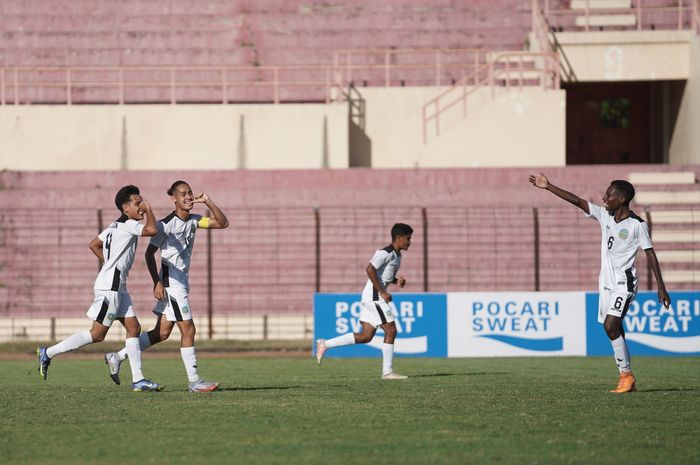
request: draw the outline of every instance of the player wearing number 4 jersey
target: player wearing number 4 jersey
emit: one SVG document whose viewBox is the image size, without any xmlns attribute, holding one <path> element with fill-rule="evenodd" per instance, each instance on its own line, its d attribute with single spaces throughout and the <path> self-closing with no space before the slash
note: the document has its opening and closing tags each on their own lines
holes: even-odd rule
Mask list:
<svg viewBox="0 0 700 465">
<path fill-rule="evenodd" d="M 601 229 L 601 268 L 599 278 L 599 304 L 598 321 L 603 324 L 612 345 L 620 375 L 617 387 L 610 392 L 620 393 L 636 391 L 636 381 L 630 367 L 630 358 L 624 335 L 623 320 L 627 311 L 637 292 L 638 280 L 634 262 L 639 246 L 645 251 L 648 263 L 656 278 L 658 289 L 658 299 L 668 308 L 671 302 L 663 281 L 659 264 L 652 245 L 647 224 L 628 207 L 635 194 L 634 187 L 629 182 L 622 180 L 613 180 L 603 196 L 603 207 L 598 206 L 551 184 L 544 174 L 538 176 L 530 176 L 529 180 L 535 186 L 549 191 L 583 210 L 588 217 L 597 221 Z"/>
<path fill-rule="evenodd" d="M 89 244 L 89 248 L 103 263 L 94 285 L 94 301 L 87 314 L 93 321 L 90 331 L 81 331 L 50 347 L 40 347 L 36 350 L 39 357 L 39 372 L 46 380 L 48 368 L 52 359 L 58 355 L 104 339 L 114 320 L 119 320 L 127 331 L 126 348 L 131 359 L 132 387 L 133 391 L 159 391 L 163 387 L 143 377 L 141 366 L 141 353 L 139 346 L 140 325 L 135 315 L 131 300 L 126 287 L 127 276 L 133 263 L 139 236 L 154 236 L 157 231 L 154 215 L 149 204 L 141 197 L 139 189 L 134 185 L 124 186 L 116 195 L 115 203 L 122 215 Z M 145 225 L 138 223 L 144 216 L 144 212 L 147 220 Z"/>
<path fill-rule="evenodd" d="M 156 325 L 152 330 L 140 336 L 139 341 L 142 350 L 167 339 L 176 323 L 181 334 L 181 354 L 188 378 L 190 392 L 208 392 L 217 390 L 219 382 L 206 381 L 199 376 L 194 345 L 194 339 L 196 330 L 192 317 L 189 301 L 189 267 L 197 228 L 220 229 L 227 228 L 229 224 L 227 218 L 205 193 L 193 194 L 189 185 L 184 181 L 176 181 L 167 192 L 175 206 L 175 211 L 158 222 L 158 235 L 152 239 L 145 256 L 149 271 L 154 283 L 154 296 L 158 301 L 153 311 L 158 317 Z M 121 362 L 127 358 L 128 352 L 125 347 L 119 352 L 106 354 L 105 359 L 113 381 L 119 385 L 119 373 Z M 213 219 L 190 213 L 195 203 L 204 203 L 212 213 Z M 159 249 L 161 256 L 161 270 L 159 274 L 154 255 Z"/>
</svg>

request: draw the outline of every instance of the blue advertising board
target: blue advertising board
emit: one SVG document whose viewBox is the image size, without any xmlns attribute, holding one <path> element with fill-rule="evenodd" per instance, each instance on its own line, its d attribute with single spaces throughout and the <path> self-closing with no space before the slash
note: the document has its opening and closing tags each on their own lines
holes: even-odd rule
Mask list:
<svg viewBox="0 0 700 465">
<path fill-rule="evenodd" d="M 416 357 L 447 357 L 447 317 L 446 294 L 422 294 L 396 293 L 390 305 L 396 317 L 397 335 L 395 342 L 395 354 Z M 316 294 L 314 298 L 314 340 L 320 338 L 329 339 L 350 332 L 361 332 L 359 319 L 361 307 L 360 294 L 348 293 L 346 294 Z M 358 344 L 330 349 L 325 357 L 381 357 L 381 345 L 383 341 L 383 332 L 380 328 L 372 341 L 366 344 Z"/>
<path fill-rule="evenodd" d="M 624 318 L 625 338 L 631 355 L 700 355 L 700 292 L 670 292 L 672 303 L 668 309 L 658 302 L 657 292 L 639 292 Z M 612 350 L 610 342 L 601 324 L 597 322 L 598 304 L 598 293 L 587 293 L 586 298 L 587 355 L 610 355 Z"/>
</svg>

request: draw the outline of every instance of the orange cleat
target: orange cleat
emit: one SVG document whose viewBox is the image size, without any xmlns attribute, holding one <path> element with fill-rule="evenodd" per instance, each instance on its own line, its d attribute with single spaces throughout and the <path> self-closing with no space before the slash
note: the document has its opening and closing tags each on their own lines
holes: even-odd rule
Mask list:
<svg viewBox="0 0 700 465">
<path fill-rule="evenodd" d="M 631 372 L 622 372 L 620 375 L 618 384 L 615 390 L 611 390 L 608 392 L 615 393 L 623 393 L 632 392 L 636 391 L 636 380 L 634 376 Z"/>
</svg>

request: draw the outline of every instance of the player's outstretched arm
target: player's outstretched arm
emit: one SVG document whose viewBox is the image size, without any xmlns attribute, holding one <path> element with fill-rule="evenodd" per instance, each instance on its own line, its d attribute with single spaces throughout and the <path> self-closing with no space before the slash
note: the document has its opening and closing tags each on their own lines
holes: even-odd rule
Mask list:
<svg viewBox="0 0 700 465">
<path fill-rule="evenodd" d="M 104 262 L 103 247 L 103 241 L 99 237 L 95 237 L 89 244 L 89 248 L 93 253 L 102 263 Z"/>
<path fill-rule="evenodd" d="M 142 231 L 141 236 L 155 236 L 157 233 L 156 221 L 155 216 L 149 203 L 144 199 L 139 206 L 146 216 L 146 223 Z"/>
<path fill-rule="evenodd" d="M 659 263 L 653 248 L 650 248 L 645 250 L 647 262 L 651 267 L 654 274 L 657 282 L 658 293 L 658 300 L 667 308 L 671 305 L 671 300 L 669 295 L 665 287 L 661 272 Z"/>
<path fill-rule="evenodd" d="M 164 286 L 161 280 L 159 275 L 156 261 L 155 254 L 158 249 L 156 246 L 149 244 L 146 250 L 145 255 L 145 259 L 149 273 L 151 277 L 154 284 L 154 289 L 153 293 L 155 298 L 159 300 L 165 300 L 165 293 Z"/>
<path fill-rule="evenodd" d="M 222 229 L 226 228 L 230 225 L 226 216 L 219 208 L 209 197 L 206 193 L 202 192 L 196 195 L 193 201 L 195 203 L 204 203 L 208 207 L 214 217 L 209 219 L 208 228 L 211 229 Z"/>
<path fill-rule="evenodd" d="M 390 302 L 392 299 L 391 295 L 382 285 L 377 274 L 377 269 L 370 263 L 366 268 L 366 272 L 375 289 L 377 290 L 382 299 L 386 302 Z"/>
<path fill-rule="evenodd" d="M 538 188 L 548 190 L 560 198 L 569 202 L 581 209 L 587 214 L 589 214 L 589 207 L 587 201 L 570 192 L 564 190 L 550 183 L 548 179 L 544 174 L 540 173 L 538 176 L 532 175 L 529 176 L 529 182 Z"/>
</svg>

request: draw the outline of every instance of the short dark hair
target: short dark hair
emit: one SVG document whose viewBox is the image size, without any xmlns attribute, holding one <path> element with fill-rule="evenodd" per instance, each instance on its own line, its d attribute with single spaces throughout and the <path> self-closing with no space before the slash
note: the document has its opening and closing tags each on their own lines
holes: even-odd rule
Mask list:
<svg viewBox="0 0 700 465">
<path fill-rule="evenodd" d="M 176 180 L 167 191 L 167 194 L 172 196 L 174 194 L 175 190 L 179 185 L 184 184 L 189 185 L 186 181 L 182 180 Z"/>
<path fill-rule="evenodd" d="M 610 185 L 614 187 L 615 191 L 616 190 L 625 198 L 624 203 L 628 205 L 633 198 L 634 198 L 635 194 L 635 189 L 632 184 L 625 180 L 613 180 Z"/>
<path fill-rule="evenodd" d="M 115 197 L 115 204 L 119 211 L 123 213 L 122 206 L 129 202 L 132 195 L 140 195 L 140 191 L 138 187 L 133 185 L 128 185 L 121 188 L 117 193 Z"/>
<path fill-rule="evenodd" d="M 391 237 L 393 242 L 397 237 L 402 236 L 408 236 L 412 235 L 413 231 L 412 227 L 407 224 L 401 223 L 397 223 L 392 226 L 391 232 Z"/>
</svg>

